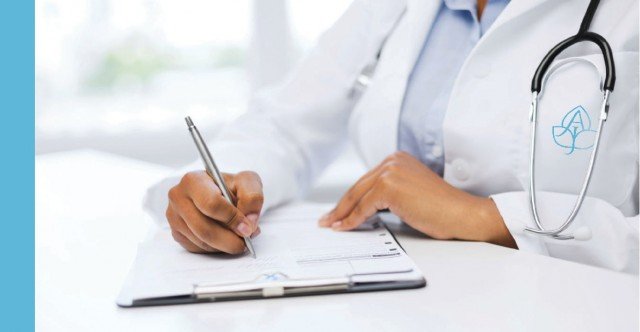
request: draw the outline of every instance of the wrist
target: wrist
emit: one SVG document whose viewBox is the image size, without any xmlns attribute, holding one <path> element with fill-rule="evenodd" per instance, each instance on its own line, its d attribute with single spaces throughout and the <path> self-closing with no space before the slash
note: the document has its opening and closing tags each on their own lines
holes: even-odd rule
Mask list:
<svg viewBox="0 0 640 332">
<path fill-rule="evenodd" d="M 493 199 L 488 197 L 482 199 L 480 210 L 480 220 L 482 220 L 483 225 L 487 232 L 485 233 L 483 241 L 511 248 L 517 248 L 517 246 L 514 239 L 506 225 Z"/>
<path fill-rule="evenodd" d="M 475 201 L 472 205 L 472 209 L 473 213 L 470 214 L 471 218 L 468 215 L 465 219 L 466 228 L 466 240 L 478 241 L 490 243 L 512 248 L 517 248 L 516 244 L 501 215 L 495 203 L 491 198 L 485 197 L 475 197 Z"/>
</svg>

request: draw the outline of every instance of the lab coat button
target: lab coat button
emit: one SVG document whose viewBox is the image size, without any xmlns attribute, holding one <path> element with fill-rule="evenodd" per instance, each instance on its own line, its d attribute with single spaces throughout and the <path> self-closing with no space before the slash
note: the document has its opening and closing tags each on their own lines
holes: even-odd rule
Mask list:
<svg viewBox="0 0 640 332">
<path fill-rule="evenodd" d="M 461 181 L 465 181 L 469 179 L 470 175 L 469 166 L 466 161 L 465 161 L 461 159 L 457 159 L 453 161 L 451 165 L 454 177 L 458 180 Z"/>
<path fill-rule="evenodd" d="M 442 147 L 436 145 L 435 147 L 434 145 L 431 151 L 431 155 L 436 158 L 438 158 L 442 156 Z"/>
</svg>

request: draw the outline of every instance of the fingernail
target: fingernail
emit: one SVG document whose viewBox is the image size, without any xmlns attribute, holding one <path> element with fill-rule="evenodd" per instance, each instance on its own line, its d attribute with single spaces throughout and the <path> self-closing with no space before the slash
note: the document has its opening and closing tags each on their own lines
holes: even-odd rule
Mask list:
<svg viewBox="0 0 640 332">
<path fill-rule="evenodd" d="M 327 213 L 320 217 L 320 219 L 318 221 L 319 225 L 322 226 L 328 226 L 327 222 L 328 222 L 329 217 L 329 213 Z"/>
<path fill-rule="evenodd" d="M 342 226 L 342 221 L 337 221 L 331 224 L 331 228 L 335 230 L 338 229 Z"/>
<path fill-rule="evenodd" d="M 258 214 L 253 213 L 246 216 L 249 220 L 250 220 L 253 225 L 257 225 Z"/>
<path fill-rule="evenodd" d="M 260 236 L 261 230 L 259 227 L 257 229 L 251 236 L 252 239 L 258 236 L 259 234 Z"/>
<path fill-rule="evenodd" d="M 247 224 L 243 222 L 237 226 L 237 230 L 242 236 L 247 237 L 251 235 L 251 227 Z"/>
</svg>

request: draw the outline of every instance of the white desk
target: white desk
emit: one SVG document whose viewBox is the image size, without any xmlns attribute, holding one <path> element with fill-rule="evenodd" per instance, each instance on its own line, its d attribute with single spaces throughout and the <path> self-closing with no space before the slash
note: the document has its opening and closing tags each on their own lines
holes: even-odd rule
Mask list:
<svg viewBox="0 0 640 332">
<path fill-rule="evenodd" d="M 112 331 L 179 331 L 242 330 L 247 331 L 320 330 L 325 331 L 348 330 L 470 330 L 509 331 L 513 330 L 628 331 L 638 330 L 638 278 L 632 276 L 480 243 L 428 241 L 407 229 L 396 229 L 400 242 L 426 275 L 428 286 L 424 289 L 341 295 L 335 295 L 128 309 L 117 308 L 114 301 L 135 254 L 136 245 L 145 235 L 151 220 L 141 211 L 141 199 L 146 187 L 167 173 L 166 168 L 91 151 L 81 151 L 36 157 L 36 329 L 45 331 L 97 330 Z"/>
</svg>

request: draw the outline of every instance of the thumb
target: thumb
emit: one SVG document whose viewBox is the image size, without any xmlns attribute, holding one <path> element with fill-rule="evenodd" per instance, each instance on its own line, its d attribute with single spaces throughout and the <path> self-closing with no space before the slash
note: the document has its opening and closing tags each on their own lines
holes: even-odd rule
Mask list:
<svg viewBox="0 0 640 332">
<path fill-rule="evenodd" d="M 253 233 L 257 230 L 260 215 L 263 206 L 264 198 L 261 179 L 255 172 L 247 171 L 238 173 L 234 178 L 234 182 L 237 200 L 237 207 L 247 218 L 250 221 Z"/>
</svg>

